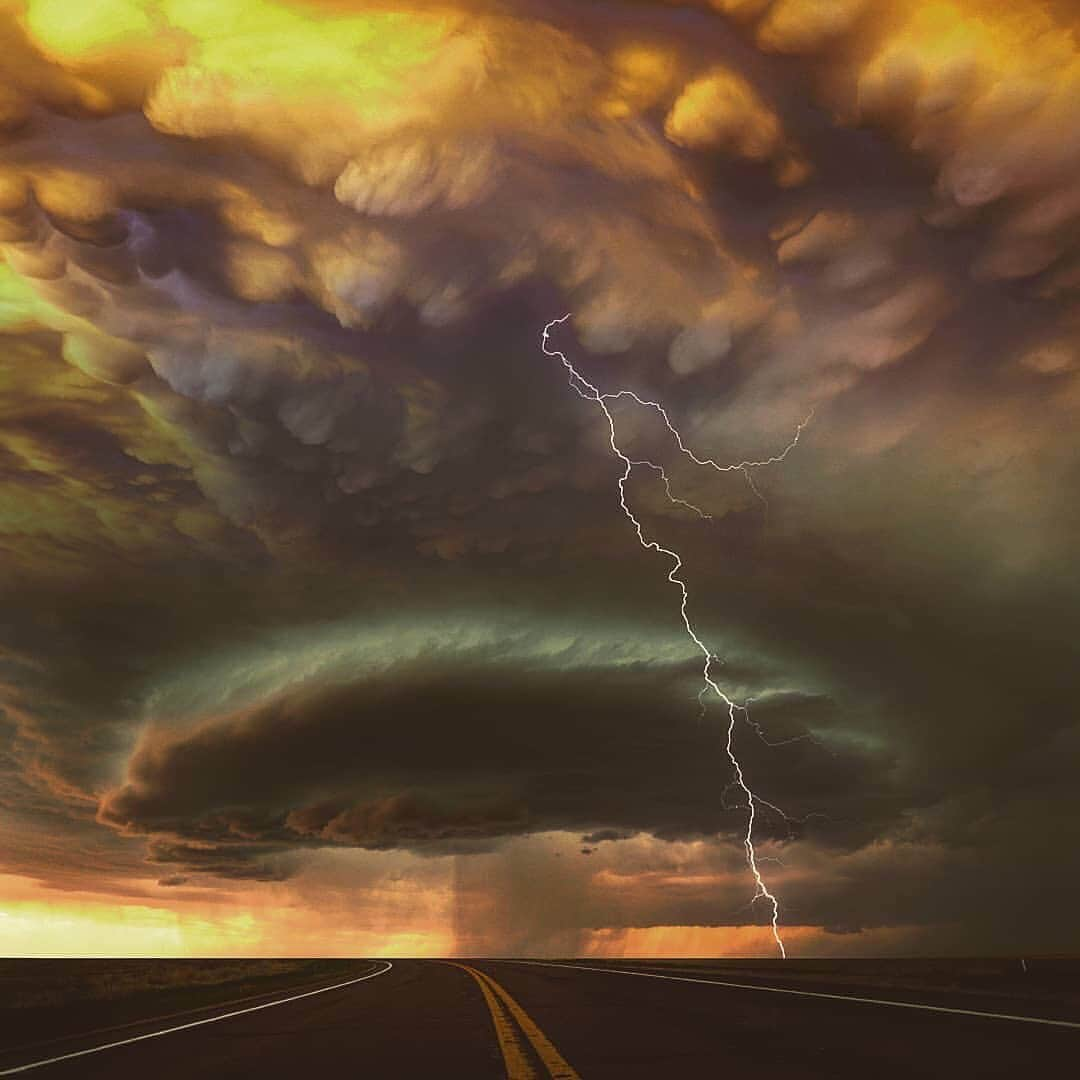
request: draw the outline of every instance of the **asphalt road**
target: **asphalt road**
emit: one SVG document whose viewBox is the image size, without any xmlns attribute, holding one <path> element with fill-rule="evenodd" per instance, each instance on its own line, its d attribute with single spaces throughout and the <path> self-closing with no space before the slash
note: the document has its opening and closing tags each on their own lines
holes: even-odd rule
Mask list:
<svg viewBox="0 0 1080 1080">
<path fill-rule="evenodd" d="M 1023 1008 L 1026 1015 L 1057 1023 L 1036 1023 L 1014 1018 L 1018 1011 L 987 1014 L 1018 1006 L 953 993 L 860 995 L 853 988 L 758 979 L 735 987 L 722 971 L 602 970 L 590 966 L 504 961 L 406 961 L 357 961 L 354 969 L 325 982 L 172 1015 L 93 1032 L 63 1032 L 62 1037 L 19 1047 L 17 1032 L 6 1032 L 0 1055 L 0 1075 L 157 1080 L 204 1078 L 440 1077 L 581 1080 L 700 1077 L 795 1078 L 965 1078 L 1075 1075 L 1080 1039 L 1080 1016 L 1069 1016 L 1051 1002 Z"/>
</svg>

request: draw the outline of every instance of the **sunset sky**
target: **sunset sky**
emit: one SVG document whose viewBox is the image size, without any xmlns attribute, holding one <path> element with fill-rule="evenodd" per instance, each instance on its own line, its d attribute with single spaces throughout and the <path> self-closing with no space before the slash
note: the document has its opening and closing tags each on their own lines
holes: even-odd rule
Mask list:
<svg viewBox="0 0 1080 1080">
<path fill-rule="evenodd" d="M 655 471 L 636 469 L 626 493 L 648 533 L 683 555 L 690 610 L 726 694 L 750 703 L 733 743 L 760 804 L 754 838 L 791 955 L 1075 952 L 1079 894 L 1080 584 L 1080 9 L 1068 0 L 548 0 L 397 4 L 335 0 L 0 0 L 0 955 L 772 954 L 772 943 L 743 853 L 746 810 L 724 752 L 727 715 L 714 698 L 700 715 L 701 658 L 684 632 L 666 560 L 641 548 L 621 511 L 606 422 L 539 345 L 544 324 L 571 311 L 551 339 L 600 388 L 662 401 L 695 454 L 728 463 L 774 456 L 813 415 L 782 463 L 722 475 L 684 459 L 657 414 L 620 398 L 611 407 L 627 452 L 665 465 L 674 493 L 709 516 L 669 501 Z"/>
</svg>

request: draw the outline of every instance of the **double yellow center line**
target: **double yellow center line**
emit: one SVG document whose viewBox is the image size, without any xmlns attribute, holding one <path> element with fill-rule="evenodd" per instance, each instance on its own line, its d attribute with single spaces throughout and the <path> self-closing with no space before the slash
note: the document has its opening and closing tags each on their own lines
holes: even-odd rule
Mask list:
<svg viewBox="0 0 1080 1080">
<path fill-rule="evenodd" d="M 581 1080 L 579 1074 L 566 1061 L 539 1027 L 512 996 L 490 976 L 468 965 L 453 964 L 471 975 L 479 985 L 491 1014 L 507 1074 L 507 1080 L 541 1080 L 531 1062 L 527 1047 L 521 1036 L 528 1040 L 551 1080 Z"/>
</svg>

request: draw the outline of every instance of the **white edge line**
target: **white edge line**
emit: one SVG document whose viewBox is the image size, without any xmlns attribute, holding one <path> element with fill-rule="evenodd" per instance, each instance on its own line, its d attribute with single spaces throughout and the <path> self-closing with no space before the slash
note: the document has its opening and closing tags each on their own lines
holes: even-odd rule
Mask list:
<svg viewBox="0 0 1080 1080">
<path fill-rule="evenodd" d="M 123 1039 L 1 1070 L 0 1076 L 14 1075 L 47 1065 L 134 1043 L 261 1010 L 352 985 L 388 973 L 394 965 L 389 961 L 382 961 L 386 966 L 379 970 L 354 979 L 253 1006 Z"/>
<path fill-rule="evenodd" d="M 1078 1029 L 1080 1022 L 1019 1015 L 997 1013 L 883 999 L 766 986 L 754 984 L 745 984 L 716 980 L 565 963 L 523 960 L 503 960 L 496 962 L 525 964 L 583 970 L 608 974 L 627 975 L 703 984 L 735 989 L 759 991 L 806 997 L 885 1006 L 1001 1020 L 1005 1020 Z"/>
<path fill-rule="evenodd" d="M 306 979 L 291 986 L 285 985 L 261 992 L 228 999 L 157 1015 L 94 1028 L 20 1044 L 2 1050 L 5 1055 L 17 1056 L 20 1051 L 29 1051 L 62 1043 L 84 1042 L 94 1036 L 104 1036 L 112 1032 L 148 1026 L 155 1023 L 168 1021 L 242 1004 L 249 1001 L 264 1000 L 291 989 L 300 990 L 321 983 L 323 979 Z"/>
</svg>

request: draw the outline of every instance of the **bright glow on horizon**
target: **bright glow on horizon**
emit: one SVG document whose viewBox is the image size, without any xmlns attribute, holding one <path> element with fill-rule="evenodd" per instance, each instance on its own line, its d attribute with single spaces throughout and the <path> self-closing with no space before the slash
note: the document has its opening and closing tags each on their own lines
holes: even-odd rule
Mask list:
<svg viewBox="0 0 1080 1080">
<path fill-rule="evenodd" d="M 292 897 L 279 904 L 280 897 L 261 895 L 253 890 L 191 899 L 114 897 L 84 892 L 73 894 L 49 890 L 37 883 L 14 875 L 0 875 L 0 955 L 16 958 L 175 957 L 434 956 L 453 954 L 453 933 L 443 925 L 406 927 L 390 932 L 368 926 L 352 926 L 337 913 L 325 913 Z"/>
</svg>

